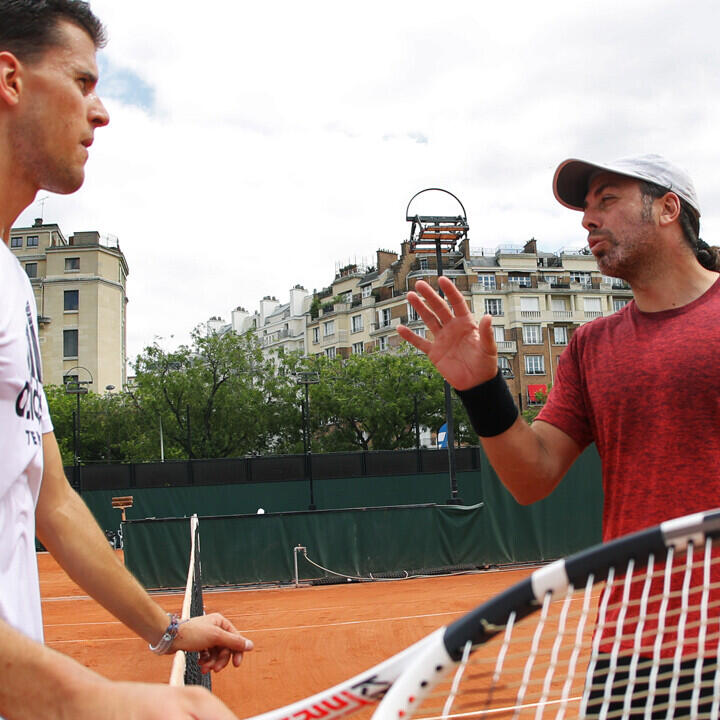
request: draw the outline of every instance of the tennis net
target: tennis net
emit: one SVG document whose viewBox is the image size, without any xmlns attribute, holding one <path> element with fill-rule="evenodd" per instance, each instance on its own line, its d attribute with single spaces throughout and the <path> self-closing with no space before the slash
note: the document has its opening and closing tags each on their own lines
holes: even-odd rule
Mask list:
<svg viewBox="0 0 720 720">
<path fill-rule="evenodd" d="M 190 519 L 190 531 L 191 539 L 189 567 L 181 615 L 181 619 L 184 620 L 204 614 L 202 587 L 201 556 L 200 551 L 199 524 L 197 516 L 193 515 Z M 170 679 L 170 685 L 201 685 L 211 690 L 211 678 L 210 673 L 204 674 L 201 671 L 197 652 L 188 652 L 178 651 L 174 657 Z"/>
</svg>

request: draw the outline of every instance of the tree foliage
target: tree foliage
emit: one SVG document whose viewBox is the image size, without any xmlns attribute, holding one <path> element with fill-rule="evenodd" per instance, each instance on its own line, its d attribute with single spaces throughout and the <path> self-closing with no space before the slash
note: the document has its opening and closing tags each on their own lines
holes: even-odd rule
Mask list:
<svg viewBox="0 0 720 720">
<path fill-rule="evenodd" d="M 195 332 L 190 343 L 168 352 L 157 343 L 145 348 L 135 361 L 135 382 L 122 393 L 100 395 L 91 392 L 80 397 L 79 457 L 81 462 L 128 462 L 160 459 L 162 439 L 164 458 L 214 458 L 302 452 L 305 388 L 298 380 L 301 372 L 317 372 L 318 383 L 308 386 L 310 413 L 308 419 L 313 452 L 410 448 L 416 444 L 415 424 L 436 431 L 445 421 L 443 382 L 425 356 L 411 351 L 354 355 L 346 360 L 281 352 L 273 361 L 264 357 L 254 336 Z M 46 387 L 54 427 L 65 463 L 72 464 L 74 416 L 77 412 L 77 396 L 66 394 L 64 387 Z M 457 442 L 477 442 L 460 402 L 452 393 Z"/>
</svg>

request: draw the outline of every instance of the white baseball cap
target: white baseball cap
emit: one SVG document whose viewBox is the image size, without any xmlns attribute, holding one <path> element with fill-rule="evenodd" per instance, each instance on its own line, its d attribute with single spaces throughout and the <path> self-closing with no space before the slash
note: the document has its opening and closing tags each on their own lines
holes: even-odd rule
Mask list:
<svg viewBox="0 0 720 720">
<path fill-rule="evenodd" d="M 699 217 L 701 213 L 698 199 L 692 180 L 688 173 L 658 154 L 647 154 L 620 159 L 608 164 L 599 164 L 576 159 L 568 159 L 561 163 L 556 170 L 553 181 L 553 189 L 556 199 L 563 205 L 571 209 L 583 210 L 590 182 L 593 176 L 600 172 L 609 172 L 640 180 L 652 182 L 677 194 L 682 200 L 686 201 Z"/>
</svg>

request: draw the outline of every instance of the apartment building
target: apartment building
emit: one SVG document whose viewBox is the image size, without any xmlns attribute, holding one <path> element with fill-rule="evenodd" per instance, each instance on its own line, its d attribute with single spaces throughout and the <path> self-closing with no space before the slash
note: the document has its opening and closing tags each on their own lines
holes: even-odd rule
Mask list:
<svg viewBox="0 0 720 720">
<path fill-rule="evenodd" d="M 58 225 L 37 219 L 31 227 L 15 227 L 10 234 L 10 248 L 22 265 L 31 281 L 38 309 L 39 337 L 45 384 L 63 384 L 63 377 L 69 376 L 82 381 L 92 380 L 89 390 L 102 393 L 110 386 L 120 391 L 126 384 L 126 318 L 128 265 L 116 238 L 101 236 L 98 231 L 78 232 L 66 239 Z"/>
<path fill-rule="evenodd" d="M 306 316 L 309 312 L 312 297 L 308 291 L 300 285 L 296 285 L 289 291 L 289 302 L 281 303 L 273 296 L 266 296 L 260 301 L 258 311 L 251 314 L 240 306 L 233 311 L 231 324 L 218 317 L 210 318 L 206 324 L 207 331 L 217 333 L 234 332 L 240 334 L 250 331 L 254 332 L 265 357 L 276 360 L 280 351 L 288 352 L 299 351 L 305 353 L 305 328 Z"/>
<path fill-rule="evenodd" d="M 311 296 L 306 289 L 297 284 L 290 290 L 288 303 L 281 303 L 275 297 L 264 297 L 260 304 L 259 317 L 256 334 L 264 354 L 276 358 L 279 351 L 290 352 L 299 351 L 304 353 L 305 345 L 305 317 L 310 308 Z"/>
<path fill-rule="evenodd" d="M 587 249 L 560 252 L 556 254 L 539 252 L 534 238 L 521 247 L 503 247 L 491 250 L 470 251 L 465 265 L 468 277 L 473 278 L 469 300 L 474 316 L 491 315 L 493 329 L 499 352 L 499 363 L 520 406 L 524 408 L 535 402 L 536 391 L 545 391 L 553 383 L 559 357 L 577 327 L 596 318 L 612 314 L 632 299 L 631 289 L 624 281 L 604 276 L 598 271 L 594 258 Z"/>
<path fill-rule="evenodd" d="M 524 408 L 536 402 L 536 392 L 545 392 L 553 382 L 558 359 L 576 328 L 592 319 L 613 313 L 632 299 L 631 291 L 623 281 L 601 275 L 591 254 L 586 250 L 564 251 L 556 254 L 539 252 L 534 238 L 522 246 L 475 251 L 464 241 L 457 250 L 443 255 L 443 274 L 451 279 L 464 295 L 476 319 L 491 314 L 499 352 L 499 364 L 520 407 Z M 340 269 L 331 285 L 316 295 L 312 312 L 307 316 L 306 353 L 346 358 L 351 354 L 396 348 L 403 343 L 397 332 L 398 324 L 406 324 L 420 335 L 427 333 L 424 325 L 407 301 L 407 294 L 421 278 L 437 287 L 437 261 L 434 254 L 410 252 L 409 243 L 403 242 L 399 255 L 386 250 L 378 250 L 376 267 L 368 268 L 350 265 Z"/>
</svg>

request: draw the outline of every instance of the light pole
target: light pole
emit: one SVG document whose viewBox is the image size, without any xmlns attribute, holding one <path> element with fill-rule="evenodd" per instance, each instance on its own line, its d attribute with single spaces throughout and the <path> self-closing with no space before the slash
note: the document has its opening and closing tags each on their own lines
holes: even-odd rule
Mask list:
<svg viewBox="0 0 720 720">
<path fill-rule="evenodd" d="M 316 510 L 313 485 L 311 455 L 312 449 L 311 445 L 310 420 L 309 389 L 309 385 L 319 383 L 319 374 L 314 371 L 301 371 L 297 373 L 297 383 L 304 386 L 304 401 L 302 406 L 303 420 L 303 438 L 305 462 L 305 476 L 309 484 L 310 497 L 309 510 Z"/>
<path fill-rule="evenodd" d="M 415 194 L 410 200 L 406 209 L 406 221 L 411 222 L 410 252 L 429 253 L 435 252 L 438 278 L 443 275 L 442 258 L 443 254 L 454 250 L 456 243 L 464 239 L 467 240 L 469 227 L 464 206 L 455 195 L 441 188 L 427 188 Z M 410 205 L 420 195 L 429 191 L 441 192 L 453 198 L 461 208 L 463 214 L 454 216 L 442 215 L 410 215 Z M 446 380 L 444 385 L 448 456 L 450 481 L 450 497 L 447 504 L 464 504 L 458 495 L 455 462 L 455 444 L 451 389 Z M 439 296 L 444 297 L 442 290 L 438 286 Z"/>
<path fill-rule="evenodd" d="M 88 369 L 82 366 L 75 366 L 66 372 L 63 377 L 63 382 L 66 394 L 75 395 L 77 400 L 76 409 L 73 413 L 73 439 L 74 461 L 74 480 L 73 484 L 76 490 L 80 491 L 81 487 L 80 466 L 79 459 L 80 437 L 80 396 L 88 393 L 88 385 L 93 383 L 92 375 Z M 76 370 L 82 370 L 86 372 L 89 379 L 84 380 L 80 380 L 80 376 L 70 374 Z"/>
</svg>

